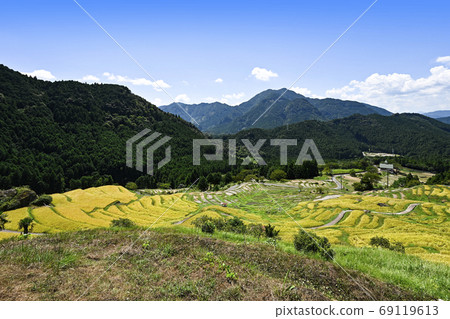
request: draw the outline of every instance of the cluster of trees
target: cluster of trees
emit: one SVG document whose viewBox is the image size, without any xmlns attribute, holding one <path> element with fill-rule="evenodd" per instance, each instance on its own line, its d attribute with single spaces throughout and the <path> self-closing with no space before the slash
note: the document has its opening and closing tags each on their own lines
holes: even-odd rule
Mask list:
<svg viewBox="0 0 450 319">
<path fill-rule="evenodd" d="M 21 219 L 18 224 L 18 228 L 19 230 L 23 230 L 23 232 L 26 236 L 31 231 L 32 231 L 34 225 L 33 220 L 31 217 L 26 217 L 22 219 Z M 5 228 L 5 224 L 10 223 L 8 219 L 8 215 L 6 213 L 0 212 L 0 230 L 4 230 Z"/>
<path fill-rule="evenodd" d="M 381 179 L 381 175 L 377 173 L 379 172 L 375 166 L 370 166 L 366 168 L 366 172 L 361 178 L 360 182 L 354 183 L 353 186 L 356 191 L 361 191 L 372 190 Z"/>
<path fill-rule="evenodd" d="M 260 239 L 261 237 L 268 238 L 275 240 L 279 239 L 279 234 L 280 230 L 276 230 L 274 226 L 270 224 L 266 225 L 260 224 L 250 224 L 246 225 L 241 219 L 237 217 L 229 218 L 213 218 L 205 215 L 200 217 L 193 221 L 194 226 L 201 230 L 202 232 L 212 234 L 216 231 L 220 231 L 231 232 L 241 234 L 246 234 Z"/>
<path fill-rule="evenodd" d="M 401 177 L 392 184 L 392 187 L 396 188 L 403 187 L 411 187 L 416 186 L 421 184 L 421 183 L 418 176 L 416 175 L 412 175 L 410 172 L 407 176 L 403 177 Z"/>
</svg>

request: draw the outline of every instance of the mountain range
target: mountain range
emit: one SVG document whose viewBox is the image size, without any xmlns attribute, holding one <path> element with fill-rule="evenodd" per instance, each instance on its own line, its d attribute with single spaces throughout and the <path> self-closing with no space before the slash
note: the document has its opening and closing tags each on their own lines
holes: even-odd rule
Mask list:
<svg viewBox="0 0 450 319">
<path fill-rule="evenodd" d="M 391 115 L 389 111 L 378 107 L 363 103 L 328 98 L 324 99 L 309 98 L 290 90 L 283 89 L 275 90 L 269 89 L 258 94 L 249 100 L 236 106 L 232 106 L 218 102 L 214 103 L 189 104 L 173 103 L 159 108 L 165 111 L 177 115 L 186 120 L 196 124 L 200 130 L 217 134 L 226 134 L 235 133 L 247 128 L 263 128 L 268 129 L 309 120 L 326 121 L 350 116 L 356 114 L 366 115 L 370 114 Z"/>
</svg>

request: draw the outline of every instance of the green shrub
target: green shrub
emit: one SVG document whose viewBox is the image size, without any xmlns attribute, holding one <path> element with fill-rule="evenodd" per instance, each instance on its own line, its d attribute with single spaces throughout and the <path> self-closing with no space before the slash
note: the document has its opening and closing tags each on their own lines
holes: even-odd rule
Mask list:
<svg viewBox="0 0 450 319">
<path fill-rule="evenodd" d="M 229 219 L 227 221 L 227 228 L 226 230 L 233 232 L 243 234 L 244 232 L 245 234 L 247 230 L 245 225 L 241 219 L 237 217 L 233 217 L 235 218 Z"/>
<path fill-rule="evenodd" d="M 39 196 L 40 197 L 31 203 L 31 204 L 37 206 L 43 206 L 50 205 L 52 201 L 52 197 L 49 195 L 44 195 L 46 194 Z"/>
<path fill-rule="evenodd" d="M 111 223 L 111 227 L 128 228 L 132 228 L 136 226 L 134 222 L 126 218 L 121 218 L 119 219 L 113 220 Z"/>
<path fill-rule="evenodd" d="M 370 240 L 370 245 L 375 247 L 379 247 L 387 249 L 401 253 L 405 253 L 405 248 L 403 244 L 399 242 L 395 242 L 391 244 L 389 240 L 387 238 L 381 237 L 375 236 L 377 237 L 372 237 Z"/>
<path fill-rule="evenodd" d="M 5 228 L 5 224 L 11 222 L 7 219 L 8 215 L 2 212 L 0 212 L 0 230 L 4 230 Z"/>
<path fill-rule="evenodd" d="M 138 188 L 136 183 L 132 182 L 128 182 L 127 184 L 126 182 L 125 188 L 126 188 L 130 190 L 137 190 Z"/>
<path fill-rule="evenodd" d="M 277 169 L 270 174 L 269 179 L 279 181 L 283 179 L 286 179 L 287 175 L 283 170 Z"/>
<path fill-rule="evenodd" d="M 294 238 L 294 246 L 296 250 L 308 253 L 314 253 L 318 254 L 325 259 L 330 260 L 334 258 L 335 252 L 331 249 L 331 245 L 326 237 L 320 237 L 313 233 L 307 232 L 304 230 L 300 229 L 298 234 Z"/>
<path fill-rule="evenodd" d="M 389 249 L 393 251 L 395 251 L 401 253 L 405 253 L 405 249 L 404 245 L 400 242 L 394 242 L 394 243 L 390 245 Z"/>
<path fill-rule="evenodd" d="M 215 225 L 212 221 L 208 220 L 202 224 L 201 227 L 201 231 L 205 233 L 212 234 L 214 233 L 215 229 Z"/>
<path fill-rule="evenodd" d="M 266 236 L 268 238 L 277 238 L 279 234 L 280 230 L 275 230 L 275 226 L 273 226 L 271 224 L 264 226 L 265 237 Z"/>
<path fill-rule="evenodd" d="M 247 226 L 247 230 L 248 234 L 259 239 L 265 234 L 264 227 L 262 224 L 251 224 Z"/>
<path fill-rule="evenodd" d="M 380 247 L 388 249 L 390 248 L 390 243 L 388 239 L 387 238 L 375 236 L 370 239 L 370 245 L 376 247 Z"/>
</svg>

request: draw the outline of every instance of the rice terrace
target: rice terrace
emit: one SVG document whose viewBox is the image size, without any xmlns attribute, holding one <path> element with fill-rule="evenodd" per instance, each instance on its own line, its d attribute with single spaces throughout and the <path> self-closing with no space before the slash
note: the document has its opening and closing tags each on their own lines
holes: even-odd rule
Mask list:
<svg viewBox="0 0 450 319">
<path fill-rule="evenodd" d="M 406 188 L 360 192 L 337 189 L 335 179 L 321 177 L 316 179 L 284 181 L 251 181 L 227 185 L 218 191 L 187 191 L 183 189 L 130 189 L 114 185 L 75 190 L 51 195 L 52 200 L 50 205 L 24 207 L 6 212 L 10 223 L 5 224 L 5 231 L 0 232 L 0 239 L 11 239 L 0 244 L 2 259 L 9 255 L 5 247 L 18 247 L 15 239 L 23 236 L 18 233 L 17 226 L 20 220 L 29 217 L 33 220 L 32 241 L 38 243 L 47 236 L 53 237 L 63 233 L 109 228 L 115 220 L 129 220 L 141 232 L 151 225 L 150 233 L 154 231 L 216 238 L 240 245 L 274 245 L 275 249 L 298 255 L 292 243 L 300 228 L 327 238 L 336 252 L 335 260 L 346 268 L 355 269 L 379 279 L 431 297 L 449 299 L 450 243 L 449 225 L 450 205 L 450 187 L 439 185 L 422 185 Z M 250 229 L 258 226 L 270 225 L 279 231 L 278 241 L 268 242 L 260 233 L 224 230 L 218 230 L 211 235 L 196 226 L 203 219 L 228 221 L 237 220 Z M 382 237 L 393 243 L 400 242 L 404 249 L 402 253 L 374 247 L 370 244 L 373 237 Z M 341 187 L 350 187 L 347 180 L 352 178 L 347 174 L 343 174 L 345 181 Z"/>
</svg>

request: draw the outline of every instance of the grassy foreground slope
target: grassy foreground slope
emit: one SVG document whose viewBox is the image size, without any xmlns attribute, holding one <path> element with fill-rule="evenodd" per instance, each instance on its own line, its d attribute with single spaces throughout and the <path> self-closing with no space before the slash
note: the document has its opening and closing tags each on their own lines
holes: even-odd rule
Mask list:
<svg viewBox="0 0 450 319">
<path fill-rule="evenodd" d="M 198 235 L 173 232 L 176 228 L 172 228 L 158 231 L 100 229 L 76 232 L 66 232 L 40 237 L 25 241 L 7 240 L 0 243 L 0 300 L 107 300 L 373 300 L 411 300 L 432 298 L 421 292 L 412 292 L 350 270 L 344 271 L 335 264 L 286 252 L 262 243 L 236 243 Z M 109 271 L 102 277 L 103 272 L 111 265 Z M 120 260 L 114 263 L 121 256 Z"/>
</svg>

